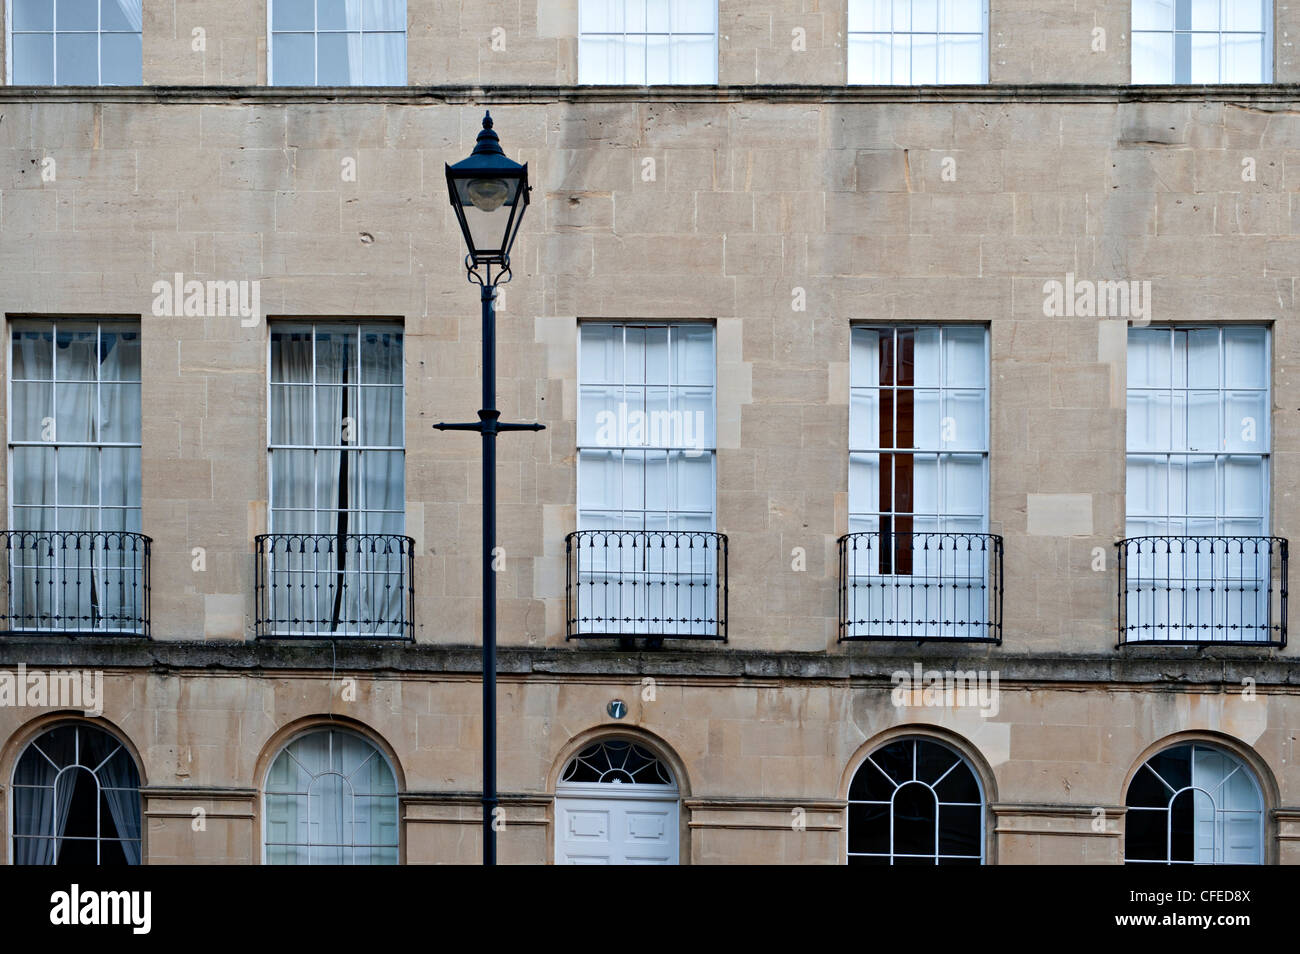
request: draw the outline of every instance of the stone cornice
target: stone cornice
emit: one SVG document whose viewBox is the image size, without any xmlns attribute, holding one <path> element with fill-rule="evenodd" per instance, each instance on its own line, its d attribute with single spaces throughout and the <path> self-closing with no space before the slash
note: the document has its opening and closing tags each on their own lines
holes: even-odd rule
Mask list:
<svg viewBox="0 0 1300 954">
<path fill-rule="evenodd" d="M 654 87 L 543 85 L 364 87 L 297 88 L 260 86 L 26 87 L 0 86 L 0 103 L 264 104 L 269 105 L 343 103 L 416 105 L 573 104 L 606 103 L 728 104 L 752 102 L 798 104 L 882 104 L 897 103 L 934 104 L 1035 103 L 1224 102 L 1244 105 L 1274 105 L 1290 108 L 1300 104 L 1300 84 L 1197 86 L 1141 86 L 1080 84 L 1006 85 L 910 87 L 819 85 L 658 86 Z"/>
<path fill-rule="evenodd" d="M 623 684 L 646 676 L 675 681 L 727 684 L 746 682 L 778 684 L 789 680 L 890 686 L 892 673 L 921 664 L 925 671 L 978 670 L 997 673 L 1000 685 L 1044 685 L 1101 684 L 1183 689 L 1199 686 L 1240 690 L 1244 680 L 1300 693 L 1300 664 L 1272 649 L 1249 647 L 1131 647 L 1102 654 L 1025 653 L 982 644 L 945 645 L 930 643 L 840 645 L 830 652 L 783 652 L 746 650 L 729 646 L 674 647 L 653 651 L 623 651 L 594 647 L 500 647 L 498 667 L 503 679 L 608 681 Z M 237 642 L 0 636 L 0 669 L 12 671 L 21 663 L 30 668 L 79 668 L 122 671 L 149 670 L 164 673 L 329 675 L 360 672 L 473 680 L 479 671 L 480 652 L 477 647 L 365 641 L 257 641 Z"/>
</svg>

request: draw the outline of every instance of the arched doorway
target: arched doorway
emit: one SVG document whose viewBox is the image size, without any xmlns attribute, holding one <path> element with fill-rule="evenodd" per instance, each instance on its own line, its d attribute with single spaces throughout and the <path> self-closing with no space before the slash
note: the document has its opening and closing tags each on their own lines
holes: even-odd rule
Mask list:
<svg viewBox="0 0 1300 954">
<path fill-rule="evenodd" d="M 603 739 L 586 746 L 566 763 L 556 787 L 555 818 L 555 864 L 632 864 L 673 865 L 679 862 L 679 788 L 667 763 L 644 744 L 625 739 Z"/>
</svg>

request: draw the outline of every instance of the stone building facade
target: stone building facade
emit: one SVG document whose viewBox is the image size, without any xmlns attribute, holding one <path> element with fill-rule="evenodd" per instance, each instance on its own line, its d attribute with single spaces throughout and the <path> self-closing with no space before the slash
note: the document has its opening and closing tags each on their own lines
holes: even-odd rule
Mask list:
<svg viewBox="0 0 1300 954">
<path fill-rule="evenodd" d="M 543 422 L 543 433 L 503 435 L 499 445 L 501 860 L 526 864 L 581 858 L 580 839 L 645 840 L 679 863 L 845 863 L 859 809 L 863 855 L 909 854 L 865 834 L 881 817 L 862 771 L 869 760 L 949 753 L 974 780 L 976 796 L 937 794 L 939 854 L 988 863 L 1118 863 L 1130 857 L 1142 783 L 1153 757 L 1197 860 L 1296 861 L 1300 831 L 1299 706 L 1285 638 L 1283 543 L 1299 520 L 1296 279 L 1300 272 L 1300 116 L 1295 109 L 1299 12 L 1281 1 L 1268 8 L 1271 82 L 1249 85 L 1130 86 L 1131 4 L 989 1 L 986 84 L 947 86 L 850 85 L 845 0 L 721 0 L 714 84 L 659 86 L 579 85 L 579 3 L 406 0 L 406 86 L 269 86 L 267 3 L 144 0 L 140 86 L 0 86 L 0 309 L 5 315 L 6 629 L 0 640 L 0 818 L 8 861 L 51 859 L 33 845 L 71 798 L 49 768 L 22 764 L 34 743 L 69 725 L 109 732 L 136 770 L 95 776 L 126 858 L 151 863 L 255 863 L 305 857 L 287 825 L 334 849 L 338 826 L 293 815 L 276 775 L 293 743 L 313 732 L 363 740 L 374 775 L 367 850 L 400 863 L 475 863 L 479 857 L 480 442 L 431 425 L 470 418 L 478 402 L 480 327 L 442 167 L 469 154 L 488 108 L 507 154 L 528 164 L 534 190 L 499 311 L 499 405 L 504 419 Z M 573 631 L 571 534 L 585 525 L 579 483 L 582 328 L 658 329 L 685 323 L 710 329 L 711 530 L 725 535 L 727 566 L 707 565 L 706 596 L 725 596 L 725 627 L 655 634 L 624 618 L 612 641 Z M 388 638 L 269 633 L 259 599 L 273 574 L 258 537 L 277 532 L 273 383 L 293 362 L 273 355 L 273 332 L 316 322 L 401 331 L 397 479 L 365 493 L 401 491 L 386 533 L 410 538 L 409 609 Z M 939 329 L 984 329 L 982 473 L 976 537 L 1001 548 L 977 578 L 978 618 L 925 611 L 885 639 L 845 639 L 840 539 L 853 528 L 882 540 L 879 497 L 852 503 L 850 415 L 859 387 L 855 332 Z M 1126 599 L 1115 544 L 1133 534 L 1133 326 L 1152 335 L 1200 328 L 1215 334 L 1218 483 L 1206 538 L 1275 539 L 1257 571 L 1206 584 L 1205 645 L 1164 644 Z M 63 520 L 64 497 L 31 496 L 32 454 L 43 439 L 71 462 L 82 444 L 99 452 L 98 513 L 119 567 L 128 533 L 108 532 L 109 450 L 139 453 L 138 531 L 149 537 L 147 634 L 106 633 L 103 566 L 69 582 L 78 526 Z M 97 386 L 132 384 L 104 362 L 105 336 L 138 330 L 139 435 L 114 438 L 107 396 L 92 397 L 99 428 L 73 448 L 23 429 L 64 415 L 64 381 L 37 352 L 59 326 L 100 336 Z M 1256 530 L 1241 533 L 1231 489 L 1238 328 L 1261 330 L 1263 382 L 1249 416 L 1264 444 Z M 21 673 L 103 673 L 97 705 L 3 694 Z M 1131 313 L 1096 305 L 1052 314 L 1050 284 L 1125 283 Z M 991 692 L 978 703 L 899 689 L 919 671 L 969 673 Z M 655 764 L 607 799 L 581 765 L 631 753 Z M 212 313 L 212 283 L 257 283 L 257 314 Z M 334 766 L 332 746 L 317 776 L 348 779 L 319 799 L 353 819 L 356 778 Z M 1175 751 L 1218 781 L 1176 783 Z M 141 805 L 136 831 L 110 794 L 135 788 Z M 47 743 L 49 765 L 96 774 L 80 750 L 61 761 Z M 923 574 L 919 562 L 890 576 L 894 598 Z M 1182 602 L 1202 584 L 1182 576 L 1159 591 Z M 186 314 L 187 282 L 203 283 L 199 314 Z M 952 640 L 954 621 L 1000 640 Z M 74 622 L 51 618 L 51 586 Z M 16 56 L 11 8 L 5 62 Z"/>
</svg>

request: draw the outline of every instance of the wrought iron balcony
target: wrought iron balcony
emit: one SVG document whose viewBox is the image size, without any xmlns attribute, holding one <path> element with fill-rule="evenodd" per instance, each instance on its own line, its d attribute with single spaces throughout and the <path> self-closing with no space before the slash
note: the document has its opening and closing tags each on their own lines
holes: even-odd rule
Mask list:
<svg viewBox="0 0 1300 954">
<path fill-rule="evenodd" d="M 839 640 L 915 640 L 930 639 L 1001 642 L 1003 586 L 1003 537 L 984 533 L 934 532 L 881 532 L 850 533 L 839 539 Z"/>
<path fill-rule="evenodd" d="M 408 536 L 381 534 L 264 534 L 256 537 L 255 594 L 256 632 L 258 637 L 309 638 L 414 639 L 414 541 Z"/>
<path fill-rule="evenodd" d="M 1288 540 L 1274 537 L 1206 536 L 1142 536 L 1118 541 L 1118 640 L 1120 645 L 1137 643 L 1186 644 L 1228 643 L 1285 646 L 1287 631 Z"/>
<path fill-rule="evenodd" d="M 0 631 L 11 634 L 106 635 L 149 636 L 150 590 L 149 572 L 151 539 L 143 534 L 124 532 L 32 531 L 5 531 L 3 596 L 0 602 Z"/>
<path fill-rule="evenodd" d="M 566 576 L 567 638 L 609 638 L 690 639 L 727 640 L 727 536 L 715 532 L 635 531 L 594 531 L 571 532 L 566 538 L 567 569 Z"/>
</svg>

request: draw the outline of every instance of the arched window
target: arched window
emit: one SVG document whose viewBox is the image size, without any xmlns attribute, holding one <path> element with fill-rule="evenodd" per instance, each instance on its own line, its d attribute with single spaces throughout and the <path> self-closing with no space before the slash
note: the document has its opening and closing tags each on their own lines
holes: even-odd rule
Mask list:
<svg viewBox="0 0 1300 954">
<path fill-rule="evenodd" d="M 139 769 L 121 742 L 110 733 L 86 724 L 64 724 L 47 731 L 28 745 L 16 764 L 13 781 L 13 859 L 15 864 L 139 864 L 141 860 L 141 808 Z"/>
<path fill-rule="evenodd" d="M 935 740 L 909 737 L 889 743 L 871 753 L 855 773 L 849 790 L 848 857 L 849 864 L 981 864 L 984 851 L 984 797 L 976 774 L 958 752 Z"/>
<path fill-rule="evenodd" d="M 357 733 L 331 729 L 310 732 L 293 739 L 276 757 L 267 776 L 264 801 L 264 861 L 269 864 L 396 864 L 398 860 L 398 802 L 395 772 L 381 750 Z"/>
<path fill-rule="evenodd" d="M 585 747 L 566 764 L 556 788 L 556 813 L 555 862 L 559 864 L 677 864 L 679 859 L 679 790 L 669 766 L 649 748 L 630 740 L 604 739 Z"/>
<path fill-rule="evenodd" d="M 570 760 L 561 776 L 561 783 L 630 784 L 674 785 L 671 770 L 651 751 L 633 742 L 621 740 L 605 740 L 588 746 Z"/>
<path fill-rule="evenodd" d="M 1130 783 L 1126 797 L 1125 863 L 1192 864 L 1263 864 L 1264 827 L 1263 796 L 1254 774 L 1239 758 L 1219 748 L 1198 742 L 1167 748 L 1144 763 Z"/>
</svg>

